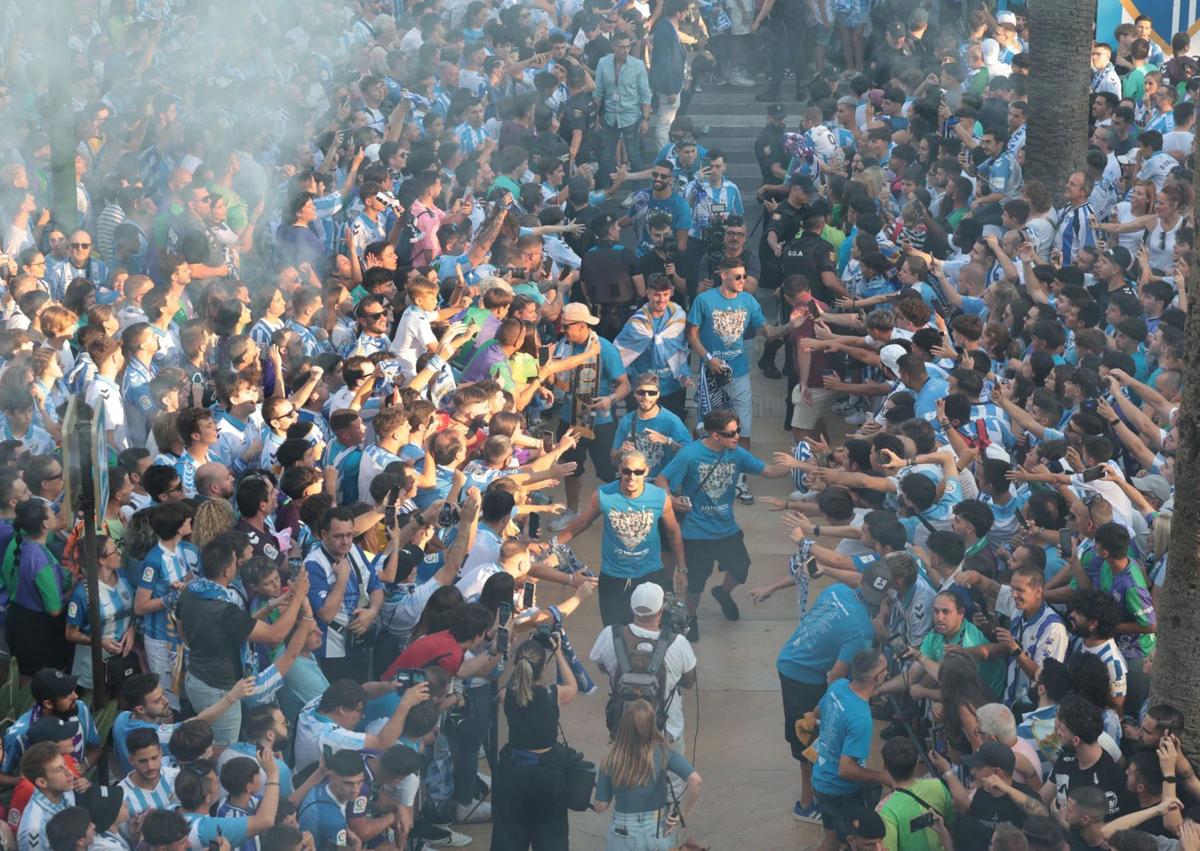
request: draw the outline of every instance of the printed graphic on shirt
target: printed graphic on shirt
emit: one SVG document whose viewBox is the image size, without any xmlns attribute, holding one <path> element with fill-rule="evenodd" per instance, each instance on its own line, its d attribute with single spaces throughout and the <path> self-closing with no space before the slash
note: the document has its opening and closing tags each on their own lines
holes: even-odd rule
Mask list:
<svg viewBox="0 0 1200 851">
<path fill-rule="evenodd" d="M 653 470 L 661 463 L 664 452 L 665 444 L 653 441 L 649 437 L 646 430 L 641 430 L 636 433 L 634 440 L 635 448 L 644 455 L 649 468 Z"/>
<path fill-rule="evenodd" d="M 733 345 L 743 338 L 749 312 L 743 309 L 722 310 L 717 308 L 712 314 L 713 329 L 725 345 Z"/>
<path fill-rule="evenodd" d="M 697 468 L 705 493 L 713 503 L 718 502 L 732 484 L 736 473 L 736 465 L 731 462 L 719 462 L 705 463 L 698 463 Z"/>
<path fill-rule="evenodd" d="M 613 510 L 608 513 L 609 522 L 613 530 L 626 549 L 633 550 L 646 538 L 655 523 L 654 514 L 649 511 L 623 511 Z"/>
</svg>

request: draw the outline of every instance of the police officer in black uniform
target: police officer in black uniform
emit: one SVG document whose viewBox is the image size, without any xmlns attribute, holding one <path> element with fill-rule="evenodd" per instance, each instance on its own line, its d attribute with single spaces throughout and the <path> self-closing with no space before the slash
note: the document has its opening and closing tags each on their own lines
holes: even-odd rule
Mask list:
<svg viewBox="0 0 1200 851">
<path fill-rule="evenodd" d="M 784 244 L 779 258 L 782 278 L 797 274 L 803 275 L 809 282 L 812 295 L 819 300 L 831 305 L 837 297 L 848 295 L 837 274 L 834 246 L 821 236 L 826 222 L 833 210 L 830 204 L 823 196 L 812 199 L 804 211 L 797 216 L 802 228 L 788 241 Z"/>
<path fill-rule="evenodd" d="M 805 174 L 794 174 L 785 181 L 789 193 L 770 215 L 760 246 L 760 255 L 763 259 L 764 273 L 762 286 L 771 290 L 777 288 L 782 280 L 779 261 L 782 255 L 784 245 L 802 229 L 801 216 L 806 212 L 809 201 L 818 194 L 814 178 Z"/>
<path fill-rule="evenodd" d="M 784 150 L 784 135 L 786 128 L 786 110 L 781 103 L 771 103 L 767 109 L 767 122 L 756 138 L 754 148 L 764 184 L 776 185 L 785 179 L 788 156 Z"/>
<path fill-rule="evenodd" d="M 567 71 L 567 83 L 569 95 L 561 113 L 558 134 L 566 142 L 570 149 L 569 173 L 573 174 L 576 164 L 596 161 L 594 146 L 595 142 L 596 108 L 592 95 L 586 88 L 587 78 L 582 68 L 573 64 Z"/>
</svg>

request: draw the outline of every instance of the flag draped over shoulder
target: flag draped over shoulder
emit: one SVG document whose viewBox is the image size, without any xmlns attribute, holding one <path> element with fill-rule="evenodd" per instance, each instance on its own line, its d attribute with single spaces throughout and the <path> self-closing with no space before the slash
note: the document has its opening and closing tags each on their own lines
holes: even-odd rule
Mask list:
<svg viewBox="0 0 1200 851">
<path fill-rule="evenodd" d="M 644 353 L 652 348 L 658 352 L 657 361 L 667 365 L 676 379 L 682 379 L 689 374 L 687 361 L 689 349 L 685 336 L 686 324 L 686 312 L 673 302 L 668 304 L 664 317 L 656 320 L 649 315 L 648 306 L 638 310 L 626 323 L 614 341 L 626 369 Z"/>
</svg>

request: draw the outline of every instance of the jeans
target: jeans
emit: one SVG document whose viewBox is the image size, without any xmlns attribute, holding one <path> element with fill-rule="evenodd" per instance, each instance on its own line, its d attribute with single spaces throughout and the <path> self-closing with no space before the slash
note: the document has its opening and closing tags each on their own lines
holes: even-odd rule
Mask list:
<svg viewBox="0 0 1200 851">
<path fill-rule="evenodd" d="M 628 127 L 621 128 L 605 123 L 603 129 L 603 139 L 599 159 L 599 173 L 596 178 L 596 188 L 604 188 L 612 184 L 609 175 L 615 170 L 615 159 L 618 139 L 622 138 L 631 171 L 640 171 L 645 167 L 641 150 L 640 123 L 636 122 Z"/>
<path fill-rule="evenodd" d="M 221 715 L 210 723 L 214 738 L 214 746 L 225 747 L 237 741 L 241 725 L 241 702 L 237 701 Z M 225 695 L 227 690 L 210 686 L 189 673 L 185 679 L 185 687 L 188 698 L 195 712 L 199 713 L 220 701 Z"/>
<path fill-rule="evenodd" d="M 492 712 L 492 685 L 468 687 L 464 692 L 465 704 L 463 717 L 450 741 L 453 758 L 454 801 L 467 806 L 475 800 L 478 766 L 478 750 L 487 738 L 491 730 Z"/>
<path fill-rule="evenodd" d="M 680 107 L 680 94 L 668 95 L 659 93 L 657 97 L 657 105 L 652 115 L 651 122 L 651 131 L 654 136 L 656 147 L 660 149 L 669 143 L 669 129 Z"/>
<path fill-rule="evenodd" d="M 145 637 L 143 640 L 149 671 L 157 675 L 166 697 L 172 709 L 179 710 L 180 706 L 178 695 L 174 691 L 174 663 L 178 653 L 178 644 L 168 640 Z"/>
<path fill-rule="evenodd" d="M 666 851 L 676 847 L 674 832 L 668 832 L 665 824 L 661 823 L 661 811 L 641 813 L 628 813 L 614 812 L 607 836 L 605 851 Z"/>
<path fill-rule="evenodd" d="M 730 407 L 738 416 L 741 437 L 748 439 L 752 438 L 753 411 L 752 388 L 750 374 L 732 378 L 725 388 Z M 747 353 L 747 358 L 751 357 Z"/>
</svg>

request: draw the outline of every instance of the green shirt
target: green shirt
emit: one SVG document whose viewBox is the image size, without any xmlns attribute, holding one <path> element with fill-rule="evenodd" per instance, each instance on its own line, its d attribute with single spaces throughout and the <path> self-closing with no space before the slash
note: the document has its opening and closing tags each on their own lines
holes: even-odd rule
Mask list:
<svg viewBox="0 0 1200 851">
<path fill-rule="evenodd" d="M 971 622 L 964 620 L 959 631 L 948 639 L 935 631 L 928 633 L 921 644 L 920 653 L 933 661 L 940 663 L 944 656 L 946 644 L 968 648 L 985 645 L 990 643 L 980 630 Z M 987 660 L 975 659 L 976 665 L 981 677 L 999 699 L 1004 694 L 1007 678 L 1006 664 L 999 659 Z"/>
<path fill-rule="evenodd" d="M 897 789 L 881 802 L 877 809 L 885 825 L 884 845 L 890 851 L 942 851 L 942 846 L 935 831 L 930 827 L 911 833 L 908 828 L 912 820 L 924 814 L 928 810 L 909 794 Z M 951 796 L 947 787 L 939 779 L 925 778 L 916 781 L 905 787 L 940 814 L 949 827 L 953 822 L 954 814 Z"/>
</svg>

